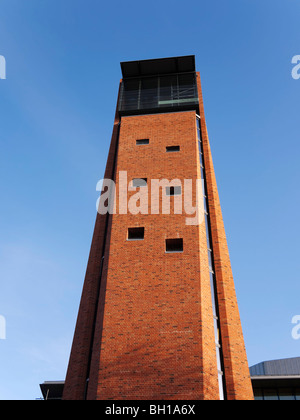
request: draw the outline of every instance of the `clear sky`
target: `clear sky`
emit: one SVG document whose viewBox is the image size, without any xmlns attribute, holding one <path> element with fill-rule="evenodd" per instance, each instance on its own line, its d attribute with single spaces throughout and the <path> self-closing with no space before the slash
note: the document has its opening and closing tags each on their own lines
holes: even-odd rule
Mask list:
<svg viewBox="0 0 300 420">
<path fill-rule="evenodd" d="M 120 61 L 195 54 L 197 69 L 201 74 L 206 115 L 249 362 L 250 365 L 270 359 L 300 356 L 300 341 L 292 338 L 292 316 L 300 314 L 299 293 L 300 262 L 299 253 L 299 177 L 300 81 L 292 78 L 292 56 L 300 54 L 299 0 L 206 0 L 188 1 L 167 0 L 144 2 L 134 0 L 106 2 L 95 0 L 0 0 L 0 54 L 6 58 L 8 79 L 0 81 L 0 315 L 6 318 L 6 340 L 0 340 L 0 399 L 32 399 L 40 397 L 39 382 L 64 379 L 71 345 L 96 214 L 96 182 L 103 177 L 112 129 L 120 70 Z"/>
</svg>

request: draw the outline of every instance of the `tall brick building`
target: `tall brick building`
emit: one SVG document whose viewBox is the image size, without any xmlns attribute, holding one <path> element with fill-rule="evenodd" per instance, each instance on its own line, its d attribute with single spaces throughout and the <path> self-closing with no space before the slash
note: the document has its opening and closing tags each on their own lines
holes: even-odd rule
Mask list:
<svg viewBox="0 0 300 420">
<path fill-rule="evenodd" d="M 107 399 L 151 399 L 168 400 L 253 399 L 253 395 L 225 233 L 204 113 L 200 76 L 195 70 L 195 56 L 179 57 L 121 63 L 123 77 L 121 81 L 110 148 L 104 179 L 115 181 L 114 195 L 109 196 L 105 187 L 99 205 L 105 208 L 110 204 L 110 211 L 100 211 L 97 216 L 63 396 L 65 400 L 74 399 L 102 400 Z M 152 187 L 159 182 L 155 195 Z M 188 206 L 188 195 L 193 205 Z"/>
</svg>

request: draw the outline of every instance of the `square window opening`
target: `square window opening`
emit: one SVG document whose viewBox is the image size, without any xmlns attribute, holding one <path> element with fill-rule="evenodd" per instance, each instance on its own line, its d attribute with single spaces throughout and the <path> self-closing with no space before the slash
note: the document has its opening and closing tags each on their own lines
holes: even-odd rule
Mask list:
<svg viewBox="0 0 300 420">
<path fill-rule="evenodd" d="M 167 148 L 166 146 L 166 151 L 167 153 L 178 152 L 180 151 L 180 146 L 168 146 Z"/>
<path fill-rule="evenodd" d="M 149 139 L 140 139 L 136 140 L 136 145 L 148 145 L 149 143 Z"/>
<path fill-rule="evenodd" d="M 178 253 L 183 252 L 183 240 L 182 238 L 178 238 L 176 239 L 166 239 L 166 253 Z"/>
<path fill-rule="evenodd" d="M 144 227 L 139 227 L 135 228 L 128 228 L 128 235 L 127 240 L 131 241 L 138 240 L 144 240 Z"/>
<path fill-rule="evenodd" d="M 181 195 L 181 186 L 173 186 L 169 187 L 166 187 L 166 195 L 169 196 Z"/>
<path fill-rule="evenodd" d="M 136 178 L 132 180 L 132 186 L 135 187 L 147 187 L 147 178 Z"/>
</svg>

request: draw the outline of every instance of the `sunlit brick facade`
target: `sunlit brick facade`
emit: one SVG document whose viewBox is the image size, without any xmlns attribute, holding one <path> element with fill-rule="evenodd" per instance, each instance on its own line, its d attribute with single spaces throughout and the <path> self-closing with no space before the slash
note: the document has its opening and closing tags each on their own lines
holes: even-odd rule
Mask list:
<svg viewBox="0 0 300 420">
<path fill-rule="evenodd" d="M 95 227 L 64 390 L 64 399 L 167 400 L 253 399 L 253 395 L 225 233 L 205 120 L 200 75 L 195 70 L 195 56 L 122 63 L 123 77 L 121 81 L 111 144 L 104 178 L 115 181 L 115 211 L 111 214 L 98 214 Z M 185 180 L 192 180 L 191 201 L 199 208 L 198 223 L 191 222 L 193 214 L 175 211 L 175 200 L 188 194 Z M 178 180 L 182 187 L 160 187 L 159 202 L 153 203 L 151 187 L 155 180 Z M 140 212 L 130 212 L 130 200 L 146 187 L 148 201 Z M 132 180 L 141 179 L 146 185 L 123 191 L 121 178 L 125 172 L 128 185 L 132 185 Z M 170 213 L 163 211 L 163 194 L 170 198 Z M 201 179 L 200 204 L 195 181 Z M 127 196 L 125 208 L 122 195 Z"/>
</svg>

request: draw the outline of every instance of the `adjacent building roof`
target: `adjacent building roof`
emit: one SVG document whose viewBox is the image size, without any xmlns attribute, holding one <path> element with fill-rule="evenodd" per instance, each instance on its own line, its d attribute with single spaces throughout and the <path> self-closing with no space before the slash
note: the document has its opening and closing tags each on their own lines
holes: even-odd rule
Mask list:
<svg viewBox="0 0 300 420">
<path fill-rule="evenodd" d="M 44 400 L 61 400 L 62 398 L 65 381 L 46 381 L 42 384 L 40 384 L 40 387 Z"/>
<path fill-rule="evenodd" d="M 282 359 L 262 362 L 250 367 L 250 373 L 252 377 L 255 376 L 300 376 L 300 357 L 296 357 L 294 358 Z"/>
<path fill-rule="evenodd" d="M 290 396 L 294 395 L 293 392 L 298 389 L 300 389 L 300 357 L 286 359 L 276 360 L 262 362 L 250 367 L 250 372 L 255 396 L 261 396 L 255 399 L 262 399 L 262 390 L 270 390 L 276 392 L 277 387 L 281 394 L 287 396 L 284 392 L 285 388 L 290 392 Z M 62 399 L 64 385 L 64 381 L 48 381 L 40 385 L 44 400 L 49 400 Z M 287 398 L 279 398 L 283 400 Z"/>
<path fill-rule="evenodd" d="M 261 399 L 263 390 L 274 392 L 271 399 L 285 399 L 278 396 L 285 394 L 284 389 L 288 395 L 289 394 L 291 399 L 295 399 L 296 390 L 300 389 L 300 357 L 286 359 L 266 361 L 250 367 L 250 371 L 253 388 L 256 399 Z M 271 398 L 263 398 L 267 400 Z"/>
</svg>

